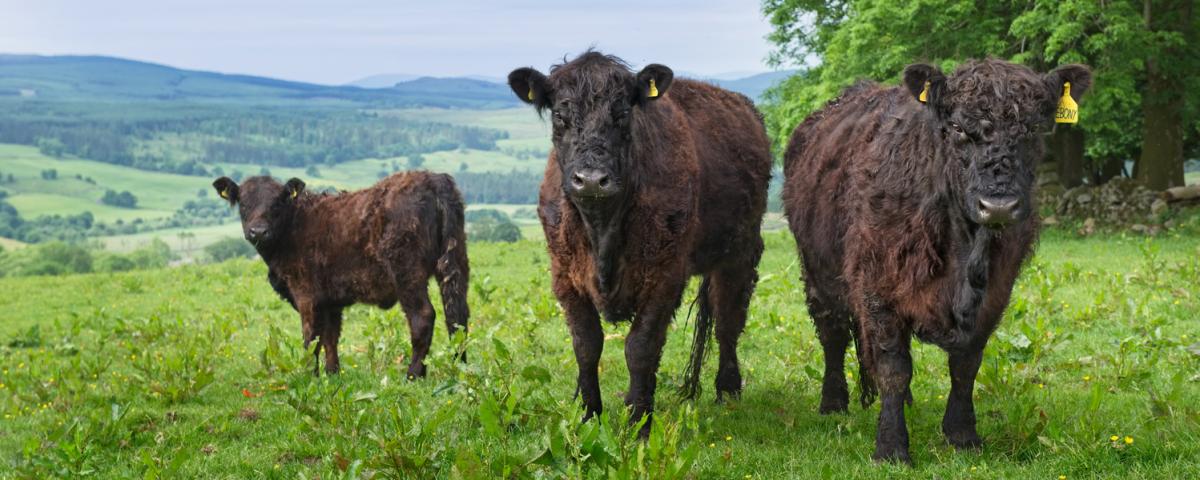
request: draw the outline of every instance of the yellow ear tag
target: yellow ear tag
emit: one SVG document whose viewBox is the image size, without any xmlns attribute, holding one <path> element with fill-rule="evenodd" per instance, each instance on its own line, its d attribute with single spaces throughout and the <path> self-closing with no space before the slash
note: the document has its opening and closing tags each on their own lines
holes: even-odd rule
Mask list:
<svg viewBox="0 0 1200 480">
<path fill-rule="evenodd" d="M 650 79 L 649 86 L 649 91 L 648 96 L 651 98 L 656 98 L 659 94 L 656 84 L 654 79 Z"/>
<path fill-rule="evenodd" d="M 297 198 L 299 192 L 297 190 L 293 190 L 291 193 L 291 198 L 293 199 Z"/>
<path fill-rule="evenodd" d="M 227 199 L 229 198 L 228 191 L 229 190 L 221 190 L 219 193 L 221 197 Z"/>
<path fill-rule="evenodd" d="M 927 103 L 927 99 L 928 91 L 930 86 L 930 82 L 926 81 L 924 84 L 924 88 L 919 95 L 918 100 L 923 103 Z"/>
<path fill-rule="evenodd" d="M 1055 115 L 1055 123 L 1061 123 L 1074 124 L 1078 122 L 1078 106 L 1070 94 L 1070 82 L 1064 82 L 1063 94 L 1057 107 Z"/>
<path fill-rule="evenodd" d="M 531 87 L 528 91 L 527 96 L 528 100 L 533 101 L 534 99 L 534 93 Z"/>
</svg>

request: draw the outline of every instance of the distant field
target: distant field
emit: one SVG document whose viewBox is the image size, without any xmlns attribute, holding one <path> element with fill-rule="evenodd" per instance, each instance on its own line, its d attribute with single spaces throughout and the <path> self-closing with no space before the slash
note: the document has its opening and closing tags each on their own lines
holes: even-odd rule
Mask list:
<svg viewBox="0 0 1200 480">
<path fill-rule="evenodd" d="M 127 252 L 143 246 L 157 238 L 165 242 L 185 260 L 192 259 L 199 255 L 205 246 L 227 237 L 242 238 L 242 232 L 238 223 L 229 223 L 222 225 L 159 230 L 134 234 L 103 237 L 96 238 L 107 250 L 119 252 Z"/>
<path fill-rule="evenodd" d="M 118 219 L 130 221 L 136 218 L 150 219 L 168 216 L 188 200 L 197 198 L 197 190 L 211 188 L 208 178 L 146 171 L 106 163 L 76 159 L 57 159 L 43 155 L 34 147 L 20 145 L 0 144 L 0 174 L 14 174 L 16 182 L 1 184 L 0 188 L 10 192 L 9 202 L 15 206 L 23 217 L 31 218 L 51 214 L 76 214 L 91 210 L 98 220 L 111 221 Z M 107 189 L 132 192 L 138 199 L 139 209 L 125 209 L 103 205 L 99 201 Z M 58 180 L 43 180 L 39 172 L 50 169 L 57 169 Z M 75 178 L 76 174 L 95 180 L 94 185 Z"/>
<path fill-rule="evenodd" d="M 0 237 L 0 247 L 9 250 L 24 247 L 26 244 L 22 242 L 6 238 Z"/>
</svg>

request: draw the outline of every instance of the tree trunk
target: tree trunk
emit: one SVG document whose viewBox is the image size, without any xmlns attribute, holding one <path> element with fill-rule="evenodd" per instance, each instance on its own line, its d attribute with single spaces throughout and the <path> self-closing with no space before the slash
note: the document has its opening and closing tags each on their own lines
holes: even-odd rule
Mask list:
<svg viewBox="0 0 1200 480">
<path fill-rule="evenodd" d="M 1193 73 L 1181 67 L 1194 64 L 1195 59 L 1190 57 L 1188 46 L 1173 45 L 1153 54 L 1146 62 L 1146 84 L 1142 102 L 1143 112 L 1143 134 L 1141 154 L 1135 165 L 1135 178 L 1149 188 L 1159 190 L 1184 184 L 1184 144 L 1183 111 L 1186 99 L 1184 77 Z M 1165 32 L 1182 33 L 1186 38 L 1194 36 L 1195 32 L 1191 21 L 1192 0 L 1163 1 L 1156 3 L 1144 0 L 1143 19 L 1148 30 L 1155 33 Z"/>
<path fill-rule="evenodd" d="M 1182 109 L 1184 101 L 1181 82 L 1166 78 L 1152 71 L 1149 76 L 1147 84 L 1147 93 L 1143 98 L 1144 127 L 1141 154 L 1135 165 L 1135 177 L 1149 189 L 1160 190 L 1184 184 L 1184 174 Z"/>
<path fill-rule="evenodd" d="M 1057 124 L 1050 140 L 1052 154 L 1057 165 L 1057 171 L 1060 184 L 1067 189 L 1082 185 L 1084 178 L 1084 132 L 1079 128 L 1069 124 Z"/>
</svg>

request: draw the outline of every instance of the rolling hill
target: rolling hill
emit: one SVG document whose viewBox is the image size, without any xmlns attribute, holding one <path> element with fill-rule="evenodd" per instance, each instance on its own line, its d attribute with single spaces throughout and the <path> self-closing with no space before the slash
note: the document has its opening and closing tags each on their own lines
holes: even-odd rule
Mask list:
<svg viewBox="0 0 1200 480">
<path fill-rule="evenodd" d="M 785 70 L 781 71 L 767 72 L 730 80 L 726 80 L 714 79 L 710 81 L 724 88 L 738 92 L 743 94 L 757 102 L 762 101 L 762 95 L 764 91 L 797 72 L 794 70 Z"/>
<path fill-rule="evenodd" d="M 0 54 L 0 97 L 55 101 L 174 101 L 269 104 L 328 102 L 335 103 L 357 103 L 393 107 L 498 108 L 516 105 L 517 101 L 507 87 L 465 78 L 436 79 L 422 78 L 387 88 L 370 89 L 353 86 L 330 86 L 253 76 L 180 69 L 158 64 L 105 56 L 47 56 Z"/>
</svg>

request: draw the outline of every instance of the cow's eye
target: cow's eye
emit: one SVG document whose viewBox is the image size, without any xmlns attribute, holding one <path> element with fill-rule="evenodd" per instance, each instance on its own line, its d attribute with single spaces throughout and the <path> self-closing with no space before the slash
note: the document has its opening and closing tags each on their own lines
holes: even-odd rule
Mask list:
<svg viewBox="0 0 1200 480">
<path fill-rule="evenodd" d="M 954 132 L 958 134 L 964 134 L 964 131 L 960 125 L 952 122 L 950 125 Z"/>
</svg>

